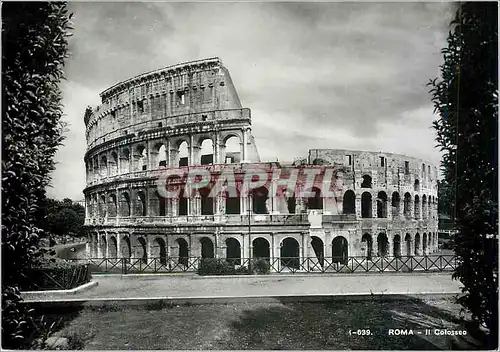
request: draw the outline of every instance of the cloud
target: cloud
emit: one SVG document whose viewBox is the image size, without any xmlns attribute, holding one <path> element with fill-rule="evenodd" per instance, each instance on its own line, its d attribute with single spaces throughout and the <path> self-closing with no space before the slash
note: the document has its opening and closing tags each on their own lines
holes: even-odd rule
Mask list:
<svg viewBox="0 0 500 352">
<path fill-rule="evenodd" d="M 75 15 L 75 30 L 69 46 L 73 54 L 67 65 L 68 84 L 64 88 L 66 112 L 72 124 L 70 135 L 78 142 L 62 147 L 58 155 L 59 164 L 54 176 L 53 196 L 81 198 L 81 191 L 85 186 L 85 174 L 82 168 L 85 149 L 82 115 L 86 105 L 95 104 L 101 91 L 118 82 L 144 72 L 186 61 L 215 56 L 221 57 L 231 76 L 244 106 L 252 109 L 253 131 L 262 158 L 275 156 L 288 160 L 307 154 L 309 148 L 373 149 L 405 153 L 438 162 L 441 155 L 434 149 L 433 132 L 429 127 L 434 119 L 426 82 L 438 75 L 441 56 L 454 6 L 450 3 L 256 3 L 238 2 L 216 3 L 105 3 L 77 2 L 69 4 Z M 60 185 L 71 177 L 72 186 Z"/>
</svg>

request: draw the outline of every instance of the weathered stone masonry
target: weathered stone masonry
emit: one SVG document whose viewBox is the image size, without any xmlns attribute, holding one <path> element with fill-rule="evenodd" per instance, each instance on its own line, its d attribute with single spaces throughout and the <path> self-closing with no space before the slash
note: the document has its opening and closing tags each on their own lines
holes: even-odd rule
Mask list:
<svg viewBox="0 0 500 352">
<path fill-rule="evenodd" d="M 187 168 L 191 165 L 205 165 L 213 175 L 219 173 L 221 165 L 242 167 L 247 163 L 261 163 L 252 133 L 250 109 L 243 108 L 227 70 L 217 57 L 178 65 L 143 74 L 115 85 L 101 93 L 102 103 L 85 119 L 88 150 L 85 155 L 87 186 L 84 191 L 86 203 L 86 225 L 89 235 L 88 256 L 100 258 L 142 258 L 146 263 L 153 258 L 176 258 L 186 265 L 189 257 L 247 258 L 252 257 L 292 257 L 307 258 L 358 256 L 362 257 L 426 255 L 437 249 L 437 168 L 422 160 L 396 154 L 328 149 L 310 150 L 303 163 L 342 170 L 339 197 L 332 199 L 317 197 L 302 199 L 287 195 L 285 200 L 274 197 L 274 179 L 270 186 L 255 190 L 247 197 L 242 194 L 235 198 L 223 197 L 209 198 L 202 192 L 191 198 L 162 199 L 157 192 L 158 175 L 167 168 Z M 281 167 L 280 163 L 266 164 L 273 168 Z"/>
</svg>

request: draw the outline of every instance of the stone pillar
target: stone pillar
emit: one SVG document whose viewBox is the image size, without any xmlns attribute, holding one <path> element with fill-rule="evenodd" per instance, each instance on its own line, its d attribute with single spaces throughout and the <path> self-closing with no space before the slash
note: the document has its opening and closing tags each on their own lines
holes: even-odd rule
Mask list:
<svg viewBox="0 0 500 352">
<path fill-rule="evenodd" d="M 357 194 L 356 195 L 355 200 L 355 204 L 356 216 L 357 218 L 361 218 L 362 216 L 362 211 L 361 195 Z"/>
<path fill-rule="evenodd" d="M 214 153 L 213 160 L 213 164 L 217 164 L 224 163 L 221 161 L 220 152 L 220 135 L 217 131 L 215 134 L 215 140 L 213 143 Z"/>
<path fill-rule="evenodd" d="M 378 207 L 377 194 L 376 192 L 370 192 L 372 199 L 372 218 L 377 218 L 378 216 L 377 211 Z"/>
<path fill-rule="evenodd" d="M 166 153 L 166 166 L 170 166 L 173 164 L 171 159 L 172 155 L 171 150 L 171 140 L 167 138 L 165 151 Z"/>
<path fill-rule="evenodd" d="M 242 145 L 243 143 L 241 150 L 242 156 L 241 161 L 243 162 L 247 162 L 248 156 L 247 146 L 248 140 L 247 130 L 243 128 L 242 133 Z"/>
<path fill-rule="evenodd" d="M 97 258 L 101 259 L 103 255 L 101 248 L 101 234 L 99 233 L 97 233 Z"/>
<path fill-rule="evenodd" d="M 393 249 L 394 239 L 394 235 L 392 234 L 386 233 L 388 241 L 387 246 L 387 255 L 385 256 L 392 257 L 394 256 Z"/>
<path fill-rule="evenodd" d="M 153 159 L 154 159 L 152 151 L 151 143 L 149 140 L 146 144 L 146 159 L 147 170 L 149 170 L 153 169 L 152 165 L 153 163 Z M 142 165 L 141 166 L 142 168 Z"/>
<path fill-rule="evenodd" d="M 189 141 L 190 139 L 189 146 L 189 156 L 188 165 L 194 165 L 194 140 L 193 135 L 189 135 Z"/>
</svg>

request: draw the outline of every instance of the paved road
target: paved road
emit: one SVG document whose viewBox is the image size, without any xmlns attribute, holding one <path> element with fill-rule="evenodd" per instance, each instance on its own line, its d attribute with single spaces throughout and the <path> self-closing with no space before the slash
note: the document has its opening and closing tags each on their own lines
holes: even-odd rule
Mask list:
<svg viewBox="0 0 500 352">
<path fill-rule="evenodd" d="M 76 299 L 101 298 L 146 298 L 169 297 L 177 298 L 190 297 L 208 297 L 227 296 L 234 297 L 272 295 L 348 295 L 377 294 L 430 294 L 459 293 L 461 284 L 451 278 L 451 273 L 444 273 L 436 274 L 428 273 L 426 274 L 373 274 L 365 275 L 357 274 L 335 275 L 281 275 L 234 277 L 215 277 L 205 278 L 194 275 L 190 276 L 160 275 L 94 276 L 93 280 L 98 281 L 98 286 L 86 291 L 72 295 L 63 295 L 25 296 L 25 299 L 59 299 L 63 298 Z"/>
</svg>

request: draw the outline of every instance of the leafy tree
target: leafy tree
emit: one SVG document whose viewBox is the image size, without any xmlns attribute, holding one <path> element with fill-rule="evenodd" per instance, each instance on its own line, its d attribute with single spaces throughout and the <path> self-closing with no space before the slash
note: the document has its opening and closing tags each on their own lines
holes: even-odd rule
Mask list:
<svg viewBox="0 0 500 352">
<path fill-rule="evenodd" d="M 441 78 L 430 81 L 432 98 L 435 108 L 441 117 L 434 122 L 438 145 L 444 153 L 442 164 L 445 185 L 448 189 L 450 206 L 457 233 L 455 237 L 455 251 L 459 259 L 459 264 L 454 274 L 464 285 L 463 295 L 458 301 L 472 313 L 473 319 L 487 328 L 490 334 L 489 339 L 491 346 L 497 346 L 498 318 L 498 184 L 497 142 L 498 104 L 498 72 L 497 3 L 468 2 L 460 4 L 450 30 L 446 48 L 442 50 L 444 62 L 441 68 Z"/>
<path fill-rule="evenodd" d="M 2 67 L 2 89 L 2 232 L 2 347 L 9 348 L 26 347 L 28 334 L 32 328 L 28 314 L 20 303 L 19 287 L 24 280 L 29 280 L 26 269 L 33 265 L 40 253 L 38 246 L 39 238 L 45 234 L 36 225 L 40 216 L 40 203 L 45 197 L 45 189 L 50 180 L 49 174 L 54 168 L 54 155 L 58 146 L 63 142 L 61 119 L 62 113 L 59 83 L 63 76 L 63 64 L 68 55 L 67 47 L 68 31 L 71 27 L 66 3 L 30 2 L 5 2 L 2 7 Z"/>
<path fill-rule="evenodd" d="M 69 235 L 82 236 L 84 233 L 83 227 L 85 218 L 85 208 L 77 203 L 73 203 L 71 199 L 66 198 L 62 201 L 58 201 L 53 199 L 46 199 L 43 208 L 43 218 L 40 222 L 39 226 L 51 235 L 62 236 Z"/>
</svg>

